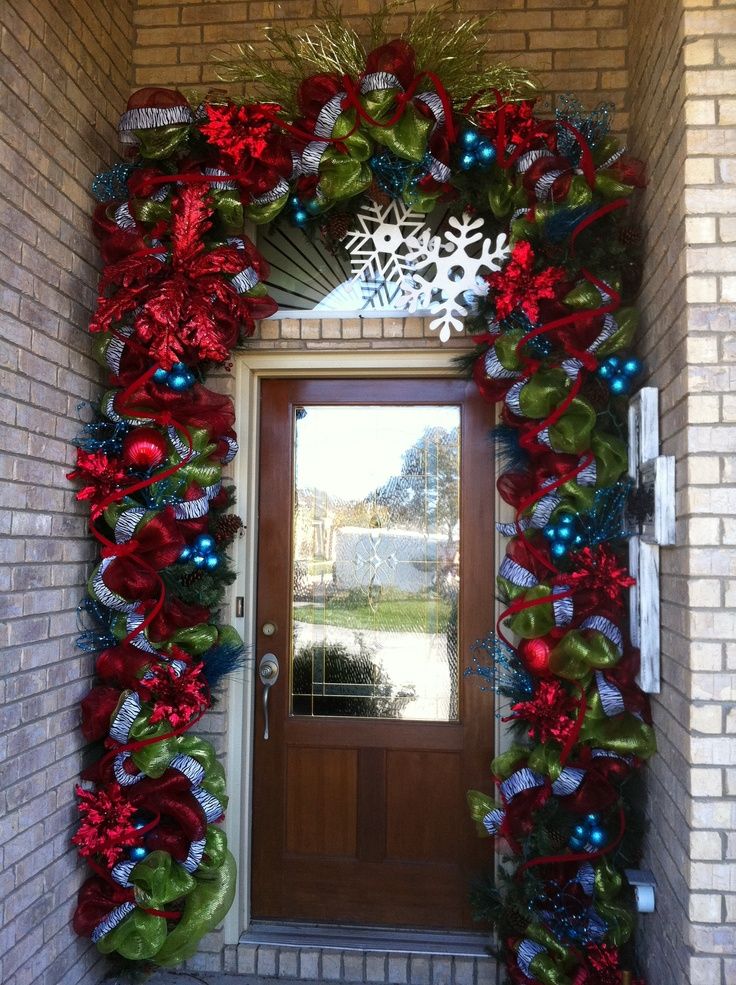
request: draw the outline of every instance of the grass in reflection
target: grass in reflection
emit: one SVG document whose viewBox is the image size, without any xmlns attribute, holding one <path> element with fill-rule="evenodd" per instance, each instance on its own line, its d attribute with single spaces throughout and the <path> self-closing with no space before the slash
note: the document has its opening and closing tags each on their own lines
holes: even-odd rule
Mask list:
<svg viewBox="0 0 736 985">
<path fill-rule="evenodd" d="M 331 597 L 327 603 L 295 603 L 293 617 L 295 622 L 335 626 L 350 629 L 370 629 L 388 632 L 414 632 L 433 634 L 447 631 L 452 606 L 450 601 L 442 598 L 399 597 L 383 594 L 378 605 L 371 606 L 364 591 Z"/>
</svg>

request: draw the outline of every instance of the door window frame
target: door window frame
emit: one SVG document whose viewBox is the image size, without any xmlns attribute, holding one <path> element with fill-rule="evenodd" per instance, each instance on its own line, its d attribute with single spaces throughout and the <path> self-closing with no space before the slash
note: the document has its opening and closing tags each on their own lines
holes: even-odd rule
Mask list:
<svg viewBox="0 0 736 985">
<path fill-rule="evenodd" d="M 236 487 L 236 510 L 245 525 L 244 535 L 234 543 L 237 577 L 230 589 L 230 621 L 244 638 L 247 654 L 253 651 L 257 632 L 256 613 L 258 506 L 258 476 L 261 380 L 272 378 L 437 378 L 458 376 L 453 359 L 459 351 L 454 347 L 417 349 L 399 348 L 363 350 L 245 350 L 234 353 L 234 361 L 236 426 L 241 443 L 232 474 Z M 230 847 L 238 863 L 236 902 L 225 919 L 223 929 L 225 945 L 236 945 L 251 923 L 251 902 L 250 883 L 252 832 L 252 784 L 253 772 L 255 661 L 249 661 L 241 671 L 229 677 L 226 702 L 226 770 L 229 804 L 224 825 Z M 495 749 L 501 751 L 506 744 L 496 719 Z M 244 600 L 243 617 L 235 617 L 235 600 L 240 595 Z M 505 519 L 505 509 L 496 495 L 496 517 Z M 500 539 L 497 535 L 493 550 L 500 551 Z"/>
</svg>

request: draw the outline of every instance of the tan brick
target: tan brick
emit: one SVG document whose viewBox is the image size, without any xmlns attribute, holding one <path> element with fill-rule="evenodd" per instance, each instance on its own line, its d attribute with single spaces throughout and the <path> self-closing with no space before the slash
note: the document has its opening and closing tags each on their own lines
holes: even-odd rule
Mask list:
<svg viewBox="0 0 736 985">
<path fill-rule="evenodd" d="M 685 120 L 688 125 L 704 125 L 716 123 L 716 102 L 713 100 L 688 98 L 685 103 Z"/>
<path fill-rule="evenodd" d="M 689 303 L 710 302 L 714 302 L 718 300 L 718 286 L 716 277 L 696 276 L 689 276 L 687 280 L 687 299 Z"/>
<path fill-rule="evenodd" d="M 716 180 L 715 163 L 712 158 L 700 157 L 691 157 L 686 160 L 685 165 L 685 180 L 687 184 L 695 185 L 702 184 L 713 184 Z"/>
<path fill-rule="evenodd" d="M 715 39 L 709 38 L 694 38 L 686 40 L 683 46 L 683 54 L 684 64 L 689 67 L 694 66 L 712 65 L 715 60 Z"/>
</svg>

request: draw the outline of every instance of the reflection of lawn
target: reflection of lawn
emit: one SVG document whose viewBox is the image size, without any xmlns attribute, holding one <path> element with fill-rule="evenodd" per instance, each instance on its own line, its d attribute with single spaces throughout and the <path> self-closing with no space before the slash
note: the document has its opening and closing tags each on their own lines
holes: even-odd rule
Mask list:
<svg viewBox="0 0 736 985">
<path fill-rule="evenodd" d="M 375 610 L 371 610 L 367 602 L 358 602 L 351 600 L 334 599 L 324 606 L 311 604 L 297 605 L 294 611 L 295 621 L 313 624 L 337 626 L 349 629 L 371 629 L 390 632 L 411 632 L 434 633 L 445 631 L 451 612 L 450 602 L 440 599 L 424 599 L 412 597 L 405 599 L 392 598 L 376 602 Z"/>
</svg>

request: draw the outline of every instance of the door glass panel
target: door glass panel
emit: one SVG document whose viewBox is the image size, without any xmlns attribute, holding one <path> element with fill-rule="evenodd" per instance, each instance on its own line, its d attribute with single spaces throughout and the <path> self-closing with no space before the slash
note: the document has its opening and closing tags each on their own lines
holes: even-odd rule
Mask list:
<svg viewBox="0 0 736 985">
<path fill-rule="evenodd" d="M 460 571 L 459 517 L 460 413 L 459 406 L 340 406 L 304 406 L 296 409 L 294 514 L 293 521 L 291 710 L 294 715 L 324 715 L 440 721 L 457 721 L 459 681 L 457 645 L 457 618 Z"/>
</svg>

